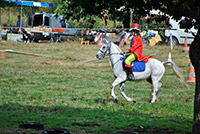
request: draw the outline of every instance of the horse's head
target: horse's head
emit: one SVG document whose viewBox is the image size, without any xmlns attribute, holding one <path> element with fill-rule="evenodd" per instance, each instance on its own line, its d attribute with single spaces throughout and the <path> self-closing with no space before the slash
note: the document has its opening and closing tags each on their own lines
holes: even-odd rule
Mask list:
<svg viewBox="0 0 200 134">
<path fill-rule="evenodd" d="M 96 57 L 97 59 L 101 59 L 106 58 L 104 57 L 110 53 L 110 47 L 109 43 L 110 45 L 109 41 L 108 41 L 105 39 L 103 39 L 103 44 L 98 52 L 97 51 Z"/>
</svg>

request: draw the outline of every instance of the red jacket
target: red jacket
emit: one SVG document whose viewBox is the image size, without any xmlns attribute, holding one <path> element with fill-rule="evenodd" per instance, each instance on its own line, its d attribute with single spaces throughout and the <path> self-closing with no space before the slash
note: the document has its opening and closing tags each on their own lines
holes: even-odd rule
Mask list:
<svg viewBox="0 0 200 134">
<path fill-rule="evenodd" d="M 135 53 L 136 54 L 139 61 L 143 61 L 147 63 L 149 58 L 152 58 L 154 56 L 146 56 L 142 55 L 143 50 L 143 46 L 142 39 L 141 40 L 140 35 L 137 35 L 133 37 L 131 41 L 130 47 L 132 48 L 128 49 L 131 53 Z"/>
</svg>

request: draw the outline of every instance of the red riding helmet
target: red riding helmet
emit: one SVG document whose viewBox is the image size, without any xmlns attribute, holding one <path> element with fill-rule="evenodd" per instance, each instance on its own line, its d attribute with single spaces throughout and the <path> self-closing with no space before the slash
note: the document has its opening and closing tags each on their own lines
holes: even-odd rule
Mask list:
<svg viewBox="0 0 200 134">
<path fill-rule="evenodd" d="M 129 31 L 136 30 L 140 32 L 141 32 L 140 27 L 141 26 L 137 23 L 133 23 L 135 24 L 132 24 L 131 29 L 130 27 Z"/>
</svg>

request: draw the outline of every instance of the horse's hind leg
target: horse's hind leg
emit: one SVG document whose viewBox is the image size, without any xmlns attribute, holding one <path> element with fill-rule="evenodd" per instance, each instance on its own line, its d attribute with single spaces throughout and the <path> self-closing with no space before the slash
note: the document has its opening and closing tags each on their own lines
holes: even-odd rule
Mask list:
<svg viewBox="0 0 200 134">
<path fill-rule="evenodd" d="M 153 90 L 151 103 L 154 103 L 156 101 L 157 97 L 156 96 L 160 87 L 162 86 L 162 83 L 158 82 L 160 81 L 154 80 L 152 82 L 153 86 Z"/>
<path fill-rule="evenodd" d="M 161 82 L 158 82 L 158 90 L 161 88 L 162 84 Z M 146 80 L 151 84 L 152 84 L 152 79 L 150 78 Z M 158 92 L 158 91 L 157 90 L 157 92 Z"/>
<path fill-rule="evenodd" d="M 131 98 L 127 97 L 124 91 L 125 87 L 125 83 L 123 82 L 121 83 L 120 84 L 120 91 L 122 95 L 127 101 L 131 102 L 135 102 L 135 100 Z"/>
</svg>

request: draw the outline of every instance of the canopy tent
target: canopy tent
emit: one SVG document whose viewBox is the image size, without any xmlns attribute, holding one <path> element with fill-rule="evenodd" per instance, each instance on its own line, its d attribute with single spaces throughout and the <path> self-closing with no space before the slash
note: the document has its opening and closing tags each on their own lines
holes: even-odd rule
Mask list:
<svg viewBox="0 0 200 134">
<path fill-rule="evenodd" d="M 6 0 L 4 1 L 11 3 L 9 2 L 13 3 L 17 3 L 15 4 L 22 6 L 26 6 L 39 7 L 53 7 L 53 4 L 51 3 L 38 2 L 30 1 L 14 1 Z"/>
<path fill-rule="evenodd" d="M 9 3 L 14 3 L 20 6 L 21 6 L 21 14 L 20 12 L 21 20 L 19 21 L 22 21 L 22 7 L 24 6 L 39 7 L 53 7 L 53 3 L 47 3 L 41 2 L 27 1 L 21 1 L 11 0 L 13 1 L 9 0 L 4 0 Z M 20 29 L 21 27 L 21 22 L 20 24 Z"/>
</svg>

